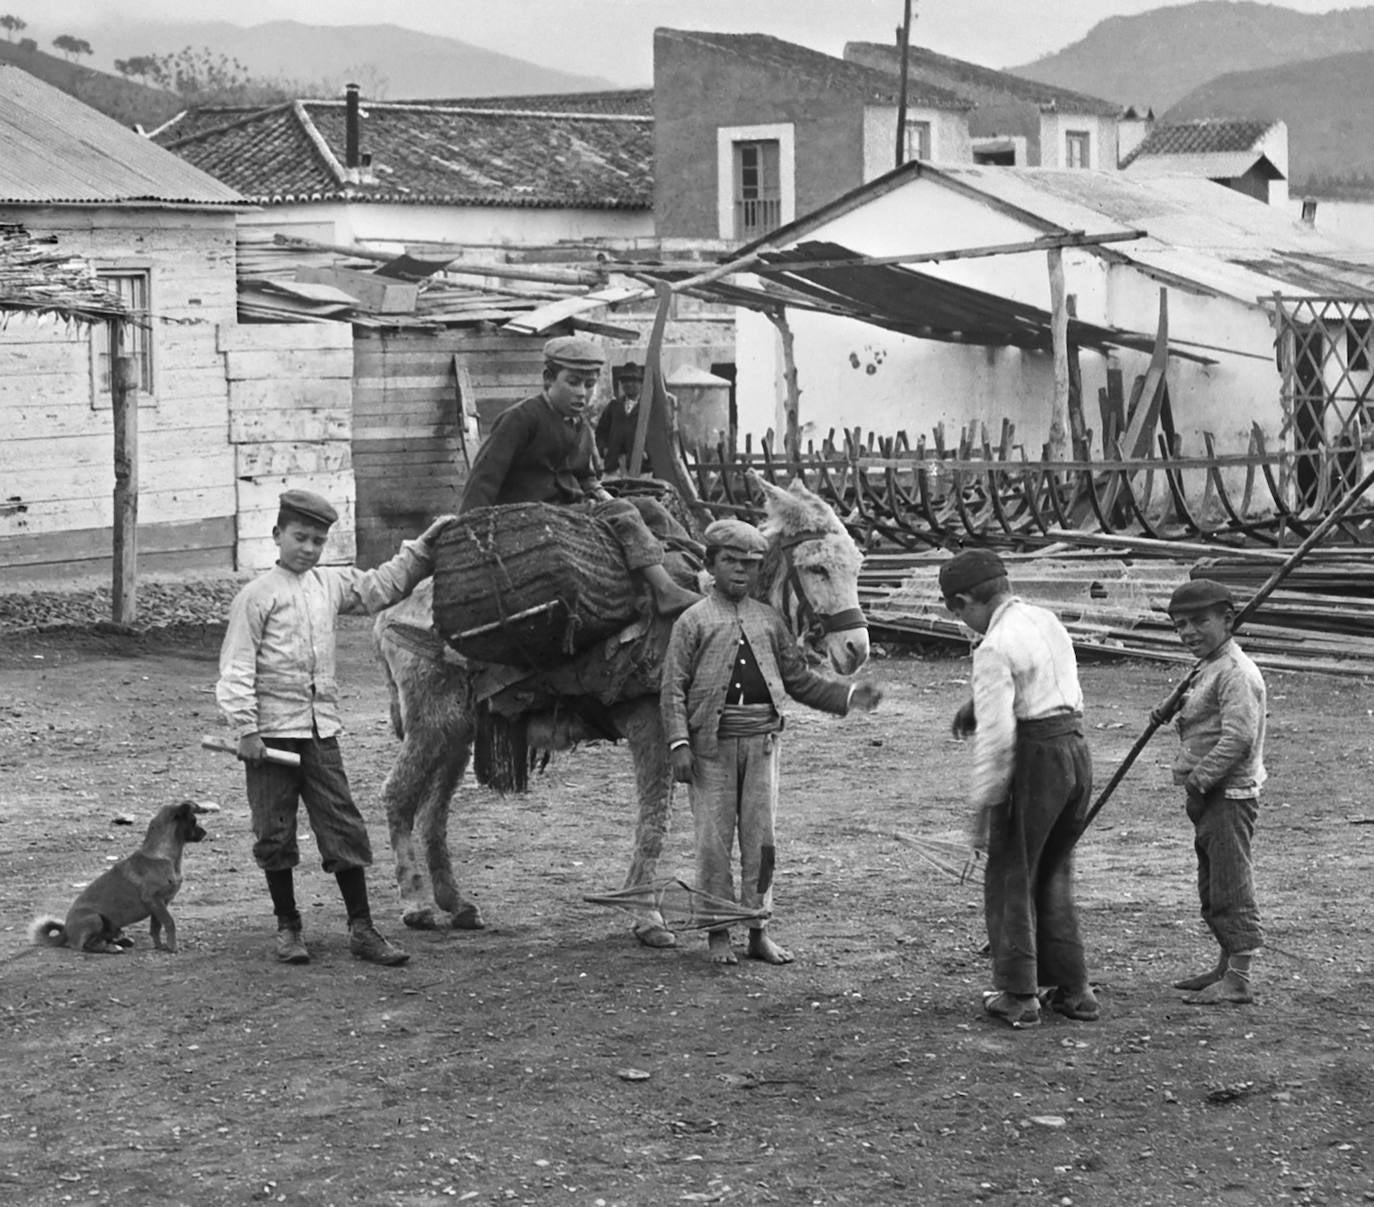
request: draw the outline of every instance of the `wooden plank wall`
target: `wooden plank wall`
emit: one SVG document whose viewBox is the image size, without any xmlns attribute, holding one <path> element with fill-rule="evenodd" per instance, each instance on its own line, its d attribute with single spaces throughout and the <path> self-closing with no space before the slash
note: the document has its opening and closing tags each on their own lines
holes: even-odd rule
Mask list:
<svg viewBox="0 0 1374 1207">
<path fill-rule="evenodd" d="M 145 571 L 222 571 L 232 569 L 235 501 L 233 457 L 225 438 L 226 394 L 223 361 L 215 342 L 219 325 L 235 321 L 234 215 L 154 210 L 50 210 L 16 207 L 0 209 L 0 221 L 23 223 L 34 235 L 56 234 L 60 248 L 104 266 L 140 267 L 150 271 L 155 391 L 139 397 L 139 567 Z M 0 587 L 110 577 L 113 531 L 113 437 L 109 396 L 98 397 L 93 385 L 91 329 L 54 320 L 14 315 L 0 329 Z"/>
<path fill-rule="evenodd" d="M 322 560 L 332 564 L 352 564 L 356 554 L 355 488 L 352 467 L 352 328 L 344 323 L 241 324 L 221 329 L 220 338 L 228 390 L 229 443 L 232 450 L 236 491 L 237 533 L 234 562 L 238 569 L 259 570 L 272 566 L 278 553 L 271 534 L 278 513 L 279 495 L 287 489 L 309 489 L 327 497 L 339 513 Z"/>
<path fill-rule="evenodd" d="M 354 355 L 353 468 L 357 489 L 357 552 L 359 566 L 373 567 L 393 555 L 402 540 L 415 536 L 435 515 L 456 511 L 465 480 L 455 354 L 472 397 L 463 403 L 476 412 L 482 434 L 504 408 L 540 389 L 543 338 L 457 327 L 436 333 L 358 330 L 355 334 Z M 467 436 L 469 456 L 476 452 L 476 438 Z"/>
</svg>

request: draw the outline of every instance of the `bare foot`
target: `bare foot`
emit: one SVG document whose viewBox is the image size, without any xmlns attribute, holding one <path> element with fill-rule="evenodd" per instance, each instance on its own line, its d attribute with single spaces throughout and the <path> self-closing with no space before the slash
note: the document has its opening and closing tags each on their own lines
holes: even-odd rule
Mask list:
<svg viewBox="0 0 1374 1207">
<path fill-rule="evenodd" d="M 703 596 L 691 590 L 673 584 L 655 590 L 654 594 L 656 611 L 663 615 L 671 615 L 679 613 L 701 600 Z"/>
<path fill-rule="evenodd" d="M 708 936 L 708 952 L 713 963 L 719 965 L 738 965 L 738 960 L 732 949 L 729 931 L 711 931 Z"/>
<path fill-rule="evenodd" d="M 749 958 L 763 961 L 770 964 L 779 965 L 793 962 L 794 958 L 790 952 L 776 944 L 763 929 L 751 929 L 750 933 L 747 953 Z"/>
<path fill-rule="evenodd" d="M 632 932 L 639 943 L 645 946 L 656 948 L 668 948 L 677 946 L 677 936 L 660 921 L 638 921 L 632 928 Z"/>
<path fill-rule="evenodd" d="M 1208 985 L 1195 995 L 1184 998 L 1184 1003 L 1192 1005 L 1248 1004 L 1255 1000 L 1248 980 L 1229 970 L 1222 977 Z"/>
<path fill-rule="evenodd" d="M 1224 955 L 1217 966 L 1210 970 L 1175 982 L 1173 987 L 1177 989 L 1192 992 L 1200 991 L 1221 980 L 1225 975 L 1228 969 L 1228 963 Z"/>
</svg>

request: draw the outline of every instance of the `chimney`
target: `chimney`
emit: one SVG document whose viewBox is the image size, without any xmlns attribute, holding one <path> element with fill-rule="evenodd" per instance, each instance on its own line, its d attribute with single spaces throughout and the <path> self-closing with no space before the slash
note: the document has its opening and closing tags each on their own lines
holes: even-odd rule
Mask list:
<svg viewBox="0 0 1374 1207">
<path fill-rule="evenodd" d="M 1308 227 L 1315 228 L 1318 202 L 1316 198 L 1308 197 L 1303 199 L 1301 207 L 1301 223 Z"/>
<path fill-rule="evenodd" d="M 358 168 L 360 159 L 360 116 L 359 85 L 350 82 L 346 87 L 345 107 L 346 121 L 345 167 L 351 169 Z"/>
</svg>

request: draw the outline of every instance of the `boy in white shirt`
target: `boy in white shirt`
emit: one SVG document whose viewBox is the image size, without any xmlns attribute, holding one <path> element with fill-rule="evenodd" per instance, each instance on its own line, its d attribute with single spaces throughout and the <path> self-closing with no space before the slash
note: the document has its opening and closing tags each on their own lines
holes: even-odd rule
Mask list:
<svg viewBox="0 0 1374 1207">
<path fill-rule="evenodd" d="M 1018 1029 L 1040 1023 L 1040 986 L 1049 987 L 1044 1002 L 1057 1012 L 1085 1022 L 1099 1018 L 1099 1007 L 1088 979 L 1072 889 L 1072 849 L 1083 827 L 1091 795 L 1091 760 L 1084 733 L 1082 698 L 1071 639 L 1054 614 L 1014 597 L 1001 559 L 991 550 L 962 551 L 943 566 L 938 577 L 947 608 L 983 638 L 973 652 L 973 701 L 955 716 L 955 736 L 975 735 L 971 800 L 975 810 L 973 842 L 988 853 L 984 884 L 985 914 L 991 952 L 994 990 L 984 995 L 984 1011 Z"/>
</svg>

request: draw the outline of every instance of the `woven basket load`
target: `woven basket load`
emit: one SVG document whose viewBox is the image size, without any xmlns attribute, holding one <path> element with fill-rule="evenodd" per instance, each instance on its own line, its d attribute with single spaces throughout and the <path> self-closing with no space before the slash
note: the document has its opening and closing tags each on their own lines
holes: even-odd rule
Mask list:
<svg viewBox="0 0 1374 1207">
<path fill-rule="evenodd" d="M 437 631 L 466 658 L 539 668 L 554 665 L 634 622 L 638 612 L 637 592 L 620 545 L 608 523 L 574 509 L 536 502 L 480 509 L 461 516 L 440 534 L 435 553 L 433 620 Z"/>
</svg>

